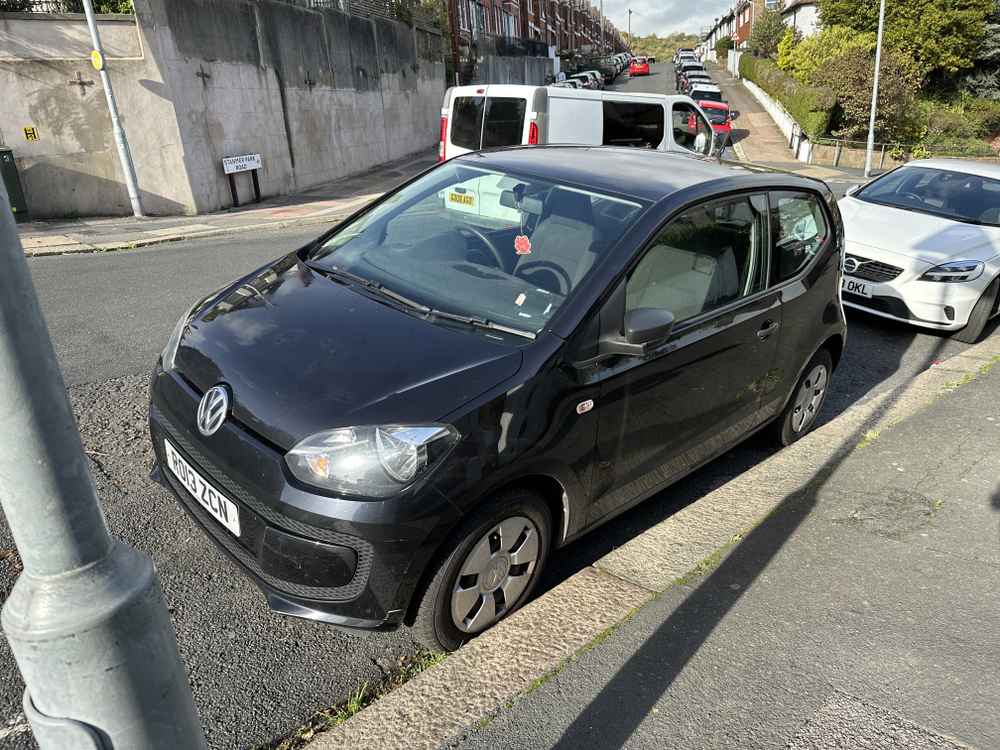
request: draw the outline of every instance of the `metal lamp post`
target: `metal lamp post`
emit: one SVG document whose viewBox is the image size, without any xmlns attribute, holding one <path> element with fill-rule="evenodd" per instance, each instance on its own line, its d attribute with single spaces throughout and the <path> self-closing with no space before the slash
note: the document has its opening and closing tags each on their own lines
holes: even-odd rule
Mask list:
<svg viewBox="0 0 1000 750">
<path fill-rule="evenodd" d="M 150 558 L 110 536 L 99 504 L 66 390 L 8 205 L 6 190 L 0 180 L 0 360 L 0 503 L 24 568 L 2 608 L 2 627 L 26 686 L 22 706 L 41 750 L 203 750 L 206 746 L 159 582 Z"/>
<path fill-rule="evenodd" d="M 864 173 L 865 178 L 869 178 L 871 174 L 874 148 L 876 116 L 880 77 L 880 67 L 884 28 L 886 5 L 886 0 L 881 0 L 876 53 L 873 88 Z"/>
</svg>

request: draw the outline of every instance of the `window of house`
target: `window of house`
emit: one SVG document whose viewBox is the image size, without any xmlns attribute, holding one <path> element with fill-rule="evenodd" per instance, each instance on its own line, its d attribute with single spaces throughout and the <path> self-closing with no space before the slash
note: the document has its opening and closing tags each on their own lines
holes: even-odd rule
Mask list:
<svg viewBox="0 0 1000 750">
<path fill-rule="evenodd" d="M 651 308 L 669 310 L 678 322 L 693 318 L 763 289 L 761 269 L 765 261 L 764 244 L 764 219 L 753 207 L 748 196 L 738 196 L 695 206 L 671 221 L 658 235 L 626 283 L 626 309 Z"/>
<path fill-rule="evenodd" d="M 776 284 L 791 278 L 800 272 L 820 250 L 828 235 L 827 223 L 818 199 L 813 194 L 781 191 L 772 193 L 770 197 L 771 213 L 771 229 L 773 237 L 774 257 L 771 273 L 771 283 Z"/>
</svg>

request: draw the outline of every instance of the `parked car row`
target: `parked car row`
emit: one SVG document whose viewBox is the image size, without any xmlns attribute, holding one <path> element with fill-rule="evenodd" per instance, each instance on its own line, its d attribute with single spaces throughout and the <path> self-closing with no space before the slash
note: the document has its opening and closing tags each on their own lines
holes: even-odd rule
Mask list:
<svg viewBox="0 0 1000 750">
<path fill-rule="evenodd" d="M 723 145 L 731 140 L 732 122 L 739 117 L 739 111 L 731 110 L 721 89 L 715 83 L 703 64 L 696 59 L 693 50 L 680 49 L 674 59 L 677 91 L 694 99 L 711 121 L 717 138 Z"/>
<path fill-rule="evenodd" d="M 620 53 L 594 60 L 584 65 L 593 65 L 593 68 L 585 69 L 567 75 L 565 80 L 556 82 L 551 85 L 561 88 L 581 88 L 593 90 L 601 90 L 614 83 L 617 78 L 628 68 L 628 63 L 631 56 L 626 53 Z"/>
</svg>

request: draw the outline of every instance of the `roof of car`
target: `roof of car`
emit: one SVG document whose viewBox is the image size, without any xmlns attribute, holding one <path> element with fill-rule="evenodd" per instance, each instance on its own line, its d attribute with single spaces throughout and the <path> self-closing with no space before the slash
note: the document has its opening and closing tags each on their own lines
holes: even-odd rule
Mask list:
<svg viewBox="0 0 1000 750">
<path fill-rule="evenodd" d="M 721 92 L 721 89 L 717 85 L 713 84 L 697 83 L 697 82 L 692 84 L 691 89 L 693 91 L 698 90 L 716 92 Z"/>
<path fill-rule="evenodd" d="M 538 176 L 553 181 L 585 186 L 596 191 L 629 196 L 654 202 L 682 189 L 718 179 L 738 179 L 754 173 L 777 173 L 792 183 L 807 184 L 814 180 L 749 164 L 719 162 L 713 159 L 674 153 L 626 147 L 550 145 L 546 146 L 526 146 L 473 152 L 456 157 L 455 161 L 480 167 Z"/>
<path fill-rule="evenodd" d="M 711 100 L 698 100 L 697 104 L 704 109 L 709 109 L 728 110 L 729 107 L 728 103 L 719 102 Z"/>
<path fill-rule="evenodd" d="M 961 159 L 937 158 L 911 161 L 904 166 L 911 167 L 921 167 L 948 170 L 995 179 L 1000 179 L 1000 164 L 991 162 Z"/>
</svg>

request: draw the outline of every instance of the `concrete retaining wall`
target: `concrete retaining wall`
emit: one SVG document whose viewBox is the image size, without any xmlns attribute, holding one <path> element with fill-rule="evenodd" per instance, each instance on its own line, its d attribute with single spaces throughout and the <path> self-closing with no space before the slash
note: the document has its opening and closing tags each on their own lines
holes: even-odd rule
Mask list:
<svg viewBox="0 0 1000 750">
<path fill-rule="evenodd" d="M 203 213 L 232 205 L 221 163 L 223 156 L 260 152 L 264 166 L 259 175 L 263 195 L 283 194 L 333 180 L 430 147 L 436 140 L 445 76 L 440 35 L 385 19 L 360 18 L 331 10 L 310 10 L 270 0 L 135 0 L 137 17 L 102 17 L 112 59 L 109 66 L 137 170 L 146 210 L 152 214 Z M 0 88 L 10 105 L 0 109 L 0 140 L 14 149 L 32 215 L 38 217 L 129 213 L 99 77 L 85 58 L 89 43 L 80 44 L 80 16 L 25 18 L 24 14 L 0 14 L 0 59 Z M 237 177 L 243 201 L 251 196 L 249 175 Z M 23 128 L 34 128 L 39 140 L 27 140 Z"/>
<path fill-rule="evenodd" d="M 490 55 L 479 58 L 472 70 L 470 84 L 513 84 L 544 85 L 549 76 L 555 76 L 558 59 L 538 57 L 514 56 L 510 57 Z"/>
</svg>

